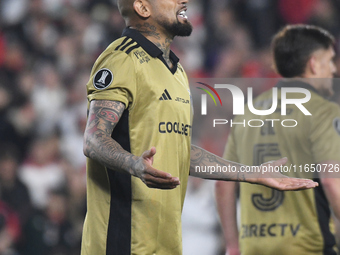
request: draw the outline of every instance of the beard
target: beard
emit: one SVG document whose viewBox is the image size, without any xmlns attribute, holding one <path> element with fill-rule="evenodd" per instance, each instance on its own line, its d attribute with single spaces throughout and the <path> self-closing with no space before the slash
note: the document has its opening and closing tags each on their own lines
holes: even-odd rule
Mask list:
<svg viewBox="0 0 340 255">
<path fill-rule="evenodd" d="M 171 22 L 164 21 L 160 21 L 159 23 L 167 32 L 175 37 L 176 36 L 180 36 L 184 37 L 192 35 L 191 34 L 193 29 L 192 24 L 188 21 L 187 21 L 184 23 L 182 23 L 177 20 L 177 22 L 169 23 Z"/>
</svg>

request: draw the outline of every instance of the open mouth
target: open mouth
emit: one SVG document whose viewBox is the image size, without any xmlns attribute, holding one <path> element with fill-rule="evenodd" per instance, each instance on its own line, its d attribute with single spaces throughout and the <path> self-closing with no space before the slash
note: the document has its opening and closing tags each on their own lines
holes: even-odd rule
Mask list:
<svg viewBox="0 0 340 255">
<path fill-rule="evenodd" d="M 184 9 L 180 11 L 177 16 L 183 19 L 188 19 L 188 18 L 186 14 L 186 9 Z"/>
</svg>

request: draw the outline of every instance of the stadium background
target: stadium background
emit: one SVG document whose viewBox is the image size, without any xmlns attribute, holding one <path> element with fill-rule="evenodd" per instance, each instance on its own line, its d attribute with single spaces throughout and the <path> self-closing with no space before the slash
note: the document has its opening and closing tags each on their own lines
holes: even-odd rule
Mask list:
<svg viewBox="0 0 340 255">
<path fill-rule="evenodd" d="M 85 204 L 86 187 L 85 176 L 85 158 L 82 152 L 82 135 L 86 121 L 86 84 L 94 60 L 109 43 L 119 37 L 125 25 L 113 0 L 0 0 L 0 7 L 0 254 L 68 255 L 79 254 L 82 224 L 86 209 Z M 188 15 L 194 27 L 193 35 L 188 38 L 176 38 L 171 49 L 178 55 L 190 78 L 216 77 L 220 78 L 235 77 L 253 78 L 262 77 L 273 78 L 278 76 L 272 70 L 269 46 L 272 35 L 286 23 L 307 23 L 319 25 L 331 31 L 337 39 L 336 52 L 340 52 L 340 1 L 334 0 L 190 0 Z M 184 254 L 219 254 L 224 251 L 213 199 L 213 182 L 190 179 L 188 194 L 183 215 Z M 227 128 L 211 130 L 211 123 L 205 123 L 194 117 L 193 142 L 218 155 L 222 155 L 228 132 Z M 200 112 L 200 91 L 192 87 L 196 114 Z M 230 109 L 216 107 L 216 113 L 231 117 Z M 340 57 L 335 61 L 340 71 Z M 333 99 L 339 101 L 337 92 Z"/>
</svg>

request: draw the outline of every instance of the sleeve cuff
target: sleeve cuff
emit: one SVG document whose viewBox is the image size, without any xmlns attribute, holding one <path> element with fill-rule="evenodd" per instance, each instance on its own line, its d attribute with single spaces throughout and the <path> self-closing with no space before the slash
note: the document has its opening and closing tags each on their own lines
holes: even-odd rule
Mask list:
<svg viewBox="0 0 340 255">
<path fill-rule="evenodd" d="M 91 102 L 93 100 L 103 100 L 116 101 L 121 102 L 126 105 L 125 106 L 127 109 L 129 105 L 129 102 L 127 98 L 122 95 L 114 94 L 116 95 L 106 95 L 104 94 L 102 95 L 99 93 L 95 94 L 92 94 L 87 96 L 89 102 Z"/>
</svg>

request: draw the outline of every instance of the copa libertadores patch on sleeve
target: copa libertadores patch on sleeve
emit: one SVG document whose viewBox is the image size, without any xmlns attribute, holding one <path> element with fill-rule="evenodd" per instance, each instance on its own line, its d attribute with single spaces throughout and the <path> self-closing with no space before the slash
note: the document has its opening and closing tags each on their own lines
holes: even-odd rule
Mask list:
<svg viewBox="0 0 340 255">
<path fill-rule="evenodd" d="M 333 123 L 333 125 L 338 134 L 340 135 L 340 118 L 334 118 Z"/>
<path fill-rule="evenodd" d="M 93 81 L 94 87 L 98 89 L 104 89 L 108 87 L 112 82 L 113 80 L 113 76 L 112 72 L 108 69 L 104 68 L 105 69 L 100 69 L 95 75 Z"/>
</svg>

